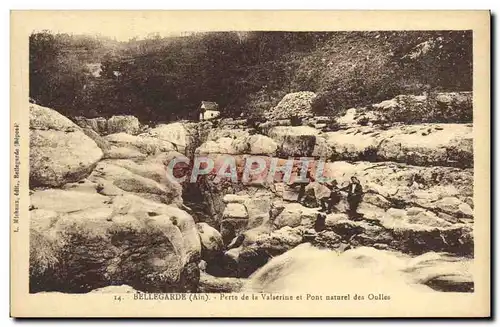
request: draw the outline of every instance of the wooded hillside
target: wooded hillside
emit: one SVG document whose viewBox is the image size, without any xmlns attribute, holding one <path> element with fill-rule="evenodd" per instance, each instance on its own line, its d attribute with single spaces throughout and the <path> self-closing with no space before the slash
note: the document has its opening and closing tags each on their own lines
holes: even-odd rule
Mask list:
<svg viewBox="0 0 500 327">
<path fill-rule="evenodd" d="M 219 102 L 224 116 L 261 116 L 262 112 L 271 109 L 287 93 L 299 91 L 312 91 L 318 94 L 313 107 L 318 113 L 334 115 L 348 108 L 370 104 L 392 98 L 399 94 L 419 94 L 432 91 L 472 91 L 472 35 L 471 31 L 383 32 L 230 32 L 193 33 L 180 37 L 162 38 L 154 34 L 143 40 L 132 39 L 125 43 L 100 37 L 60 34 L 44 31 L 32 34 L 30 38 L 30 96 L 36 103 L 53 108 L 68 116 L 105 117 L 117 114 L 132 114 L 144 122 L 155 122 L 195 118 L 197 108 L 202 100 Z"/>
</svg>

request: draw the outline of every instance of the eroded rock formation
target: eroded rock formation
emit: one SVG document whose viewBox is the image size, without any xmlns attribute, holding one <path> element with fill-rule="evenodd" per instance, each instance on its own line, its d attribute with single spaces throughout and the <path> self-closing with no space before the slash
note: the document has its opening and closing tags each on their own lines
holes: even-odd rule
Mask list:
<svg viewBox="0 0 500 327">
<path fill-rule="evenodd" d="M 33 187 L 42 186 L 57 187 L 69 182 L 74 182 L 84 178 L 90 174 L 97 163 L 101 159 L 103 155 L 102 151 L 91 138 L 90 138 L 76 125 L 67 118 L 55 111 L 51 109 L 33 104 L 29 104 L 30 118 L 30 185 Z"/>
<path fill-rule="evenodd" d="M 234 292 L 241 289 L 270 292 L 298 282 L 293 290 L 300 290 L 301 284 L 297 279 L 324 260 L 342 253 L 335 264 L 342 265 L 341 274 L 347 274 L 353 266 L 381 265 L 382 282 L 393 278 L 413 292 L 420 288 L 447 291 L 472 291 L 473 283 L 467 269 L 473 255 L 473 157 L 472 124 L 452 119 L 447 123 L 432 116 L 423 124 L 405 125 L 387 119 L 389 112 L 407 109 L 400 98 L 362 109 L 351 110 L 338 119 L 313 115 L 311 109 L 312 91 L 287 95 L 270 113 L 267 121 L 259 122 L 227 118 L 212 122 L 179 122 L 149 127 L 139 126 L 132 118 L 78 119 L 79 127 L 51 109 L 31 105 L 31 204 L 30 287 L 32 291 L 86 292 L 117 285 L 147 292 L 200 291 Z M 326 192 L 324 184 L 316 179 L 320 176 L 334 178 L 342 188 L 355 176 L 360 180 L 364 193 L 357 220 L 348 214 L 345 194 L 330 215 L 319 211 L 318 200 Z M 442 106 L 468 108 L 469 93 L 442 94 L 438 96 Z M 295 183 L 304 157 L 310 159 L 310 183 L 303 189 L 304 199 L 298 203 L 299 185 Z M 214 161 L 212 172 L 191 180 L 192 166 L 197 155 Z M 283 173 L 269 174 L 271 165 L 285 166 L 290 159 L 292 163 L 292 179 L 283 179 Z M 257 174 L 245 170 L 250 159 L 266 167 Z M 222 178 L 216 173 L 225 170 L 228 161 L 235 166 L 235 181 L 230 174 Z M 174 176 L 187 176 L 183 183 L 167 178 L 172 167 Z M 190 163 L 172 166 L 172 160 L 183 157 Z M 423 103 L 428 100 L 412 96 L 410 100 Z M 279 263 L 287 258 L 292 262 L 289 266 Z M 326 162 L 320 170 L 319 161 Z"/>
</svg>

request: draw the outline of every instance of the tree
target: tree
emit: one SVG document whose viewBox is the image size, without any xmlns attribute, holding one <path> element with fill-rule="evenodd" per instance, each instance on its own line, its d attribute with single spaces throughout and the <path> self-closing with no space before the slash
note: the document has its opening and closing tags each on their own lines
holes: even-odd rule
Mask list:
<svg viewBox="0 0 500 327">
<path fill-rule="evenodd" d="M 47 31 L 32 34 L 29 39 L 29 56 L 30 60 L 29 64 L 30 76 L 30 97 L 36 100 L 39 104 L 51 107 L 58 110 L 67 115 L 71 115 L 74 111 L 79 106 L 82 99 L 82 94 L 88 78 L 89 72 L 85 64 L 79 57 L 78 48 L 69 47 L 63 41 L 69 37 L 66 35 L 53 35 Z"/>
</svg>

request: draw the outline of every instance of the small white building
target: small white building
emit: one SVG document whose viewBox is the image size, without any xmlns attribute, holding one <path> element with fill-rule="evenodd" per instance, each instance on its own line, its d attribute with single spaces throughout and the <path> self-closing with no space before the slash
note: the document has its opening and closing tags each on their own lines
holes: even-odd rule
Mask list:
<svg viewBox="0 0 500 327">
<path fill-rule="evenodd" d="M 216 102 L 202 101 L 200 107 L 200 115 L 199 117 L 200 121 L 203 120 L 208 120 L 216 118 L 220 116 L 219 106 Z"/>
</svg>

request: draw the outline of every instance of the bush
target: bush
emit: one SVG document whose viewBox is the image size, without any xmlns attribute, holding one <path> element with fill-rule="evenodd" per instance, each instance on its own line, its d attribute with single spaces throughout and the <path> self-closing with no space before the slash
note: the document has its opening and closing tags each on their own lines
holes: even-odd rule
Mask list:
<svg viewBox="0 0 500 327">
<path fill-rule="evenodd" d="M 342 129 L 342 126 L 336 121 L 332 121 L 328 123 L 327 124 L 326 130 L 332 132 L 337 131 Z"/>
<path fill-rule="evenodd" d="M 327 111 L 328 102 L 327 95 L 325 94 L 319 94 L 312 100 L 311 104 L 311 108 L 312 112 L 316 115 L 324 115 Z"/>
<path fill-rule="evenodd" d="M 248 118 L 247 119 L 247 125 L 251 128 L 258 129 L 259 124 L 261 123 L 262 119 L 261 117 L 250 117 Z"/>
<path fill-rule="evenodd" d="M 367 126 L 369 122 L 369 121 L 368 117 L 360 117 L 362 118 L 358 119 L 358 124 L 360 124 L 362 126 Z"/>
</svg>

